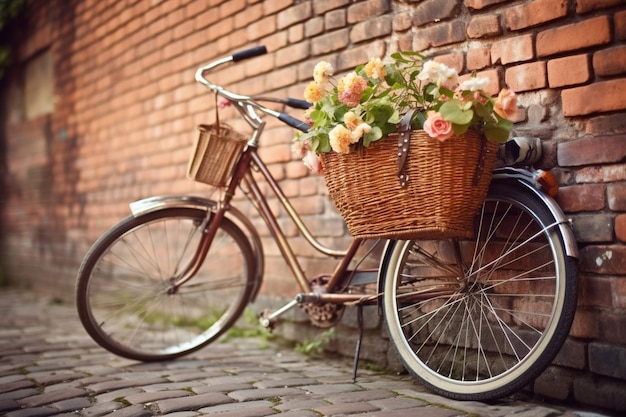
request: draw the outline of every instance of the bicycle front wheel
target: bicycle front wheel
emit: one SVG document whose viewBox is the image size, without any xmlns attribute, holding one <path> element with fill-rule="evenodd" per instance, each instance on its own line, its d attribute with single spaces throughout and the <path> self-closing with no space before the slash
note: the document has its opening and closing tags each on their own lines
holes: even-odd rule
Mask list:
<svg viewBox="0 0 626 417">
<path fill-rule="evenodd" d="M 391 339 L 407 369 L 433 391 L 453 399 L 486 401 L 512 394 L 532 381 L 551 363 L 568 335 L 577 304 L 577 264 L 575 259 L 565 255 L 564 242 L 554 217 L 541 201 L 520 186 L 493 184 L 476 220 L 475 239 L 397 242 L 391 254 L 385 277 L 383 306 L 386 323 Z"/>
<path fill-rule="evenodd" d="M 88 252 L 79 270 L 76 288 L 76 300 L 80 319 L 86 330 L 97 343 L 111 352 L 133 360 L 148 361 L 172 359 L 195 351 L 212 342 L 232 325 L 242 313 L 249 300 L 254 287 L 255 260 L 251 247 L 244 233 L 228 219 L 223 219 L 203 264 L 190 280 L 178 287 L 173 285 L 190 265 L 206 225 L 207 212 L 199 209 L 183 208 L 168 208 L 135 217 L 130 216 L 106 232 Z"/>
</svg>

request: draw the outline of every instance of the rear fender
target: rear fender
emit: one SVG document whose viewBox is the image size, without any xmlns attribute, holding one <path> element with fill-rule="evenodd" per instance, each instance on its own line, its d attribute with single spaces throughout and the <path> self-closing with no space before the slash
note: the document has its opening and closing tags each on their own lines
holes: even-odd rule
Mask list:
<svg viewBox="0 0 626 417">
<path fill-rule="evenodd" d="M 136 217 L 150 212 L 172 208 L 191 208 L 214 212 L 218 206 L 218 202 L 205 198 L 193 196 L 155 196 L 136 201 L 131 203 L 130 208 L 132 215 Z M 257 231 L 252 224 L 244 214 L 236 208 L 231 206 L 226 212 L 225 216 L 239 227 L 248 238 L 254 253 L 256 267 L 255 268 L 255 285 L 250 302 L 256 299 L 262 283 L 264 271 L 264 253 L 262 243 Z"/>
</svg>

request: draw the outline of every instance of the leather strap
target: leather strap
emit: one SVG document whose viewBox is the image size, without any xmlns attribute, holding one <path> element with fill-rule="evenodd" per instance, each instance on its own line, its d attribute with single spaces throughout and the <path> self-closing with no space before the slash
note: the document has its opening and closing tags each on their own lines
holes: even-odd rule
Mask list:
<svg viewBox="0 0 626 417">
<path fill-rule="evenodd" d="M 406 167 L 410 144 L 411 122 L 412 117 L 416 109 L 411 109 L 402 118 L 398 125 L 398 154 L 397 152 L 398 160 L 398 177 L 401 187 L 404 188 L 408 185 L 409 177 L 406 171 Z"/>
</svg>

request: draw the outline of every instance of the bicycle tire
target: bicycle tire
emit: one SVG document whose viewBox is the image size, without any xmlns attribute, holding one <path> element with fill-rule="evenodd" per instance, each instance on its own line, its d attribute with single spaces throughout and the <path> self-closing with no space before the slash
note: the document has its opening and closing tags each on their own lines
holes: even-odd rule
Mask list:
<svg viewBox="0 0 626 417">
<path fill-rule="evenodd" d="M 434 392 L 456 400 L 488 401 L 512 394 L 529 384 L 548 367 L 560 349 L 569 332 L 577 304 L 578 279 L 577 260 L 565 254 L 563 238 L 552 214 L 540 200 L 521 185 L 493 183 L 475 223 L 476 239 L 432 241 L 397 241 L 392 249 L 385 275 L 383 303 L 384 318 L 392 342 L 403 364 L 410 373 Z M 430 298 L 420 295 L 419 291 L 431 293 Z M 458 268 L 460 257 L 463 273 Z"/>
<path fill-rule="evenodd" d="M 134 217 L 129 216 L 103 234 L 90 249 L 79 269 L 76 286 L 76 300 L 79 317 L 88 334 L 101 346 L 119 356 L 140 361 L 170 360 L 193 352 L 212 342 L 233 325 L 245 309 L 254 288 L 255 259 L 247 236 L 227 218 L 222 220 L 203 264 L 196 274 L 172 294 L 168 293 L 172 282 L 189 261 L 198 243 L 208 211 L 192 208 L 167 208 Z"/>
</svg>

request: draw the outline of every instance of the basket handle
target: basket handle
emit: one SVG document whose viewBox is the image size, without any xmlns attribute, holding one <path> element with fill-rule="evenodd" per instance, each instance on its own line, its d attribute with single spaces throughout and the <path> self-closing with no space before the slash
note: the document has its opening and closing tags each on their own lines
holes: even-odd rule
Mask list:
<svg viewBox="0 0 626 417">
<path fill-rule="evenodd" d="M 415 109 L 410 109 L 402 118 L 398 125 L 398 179 L 402 188 L 406 188 L 409 178 L 408 174 L 406 174 L 406 169 L 407 157 L 409 152 L 410 142 L 411 122 Z"/>
</svg>

